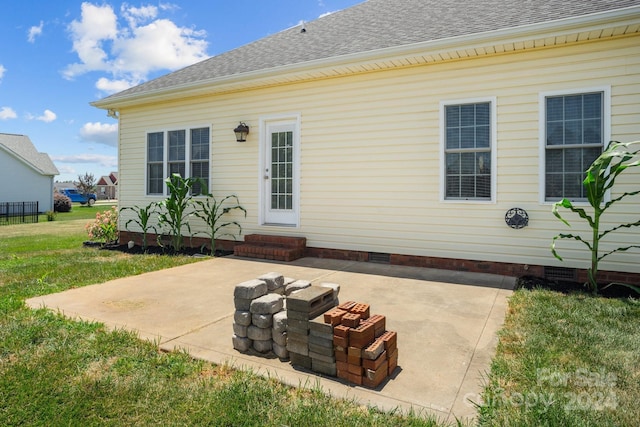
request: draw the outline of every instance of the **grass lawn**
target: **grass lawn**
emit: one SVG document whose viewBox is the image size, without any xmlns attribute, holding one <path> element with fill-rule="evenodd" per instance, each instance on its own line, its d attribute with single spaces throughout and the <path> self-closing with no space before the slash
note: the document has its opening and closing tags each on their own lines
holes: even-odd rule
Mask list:
<svg viewBox="0 0 640 427">
<path fill-rule="evenodd" d="M 385 413 L 344 400 L 334 400 L 315 388 L 293 388 L 255 374 L 191 359 L 186 353 L 161 353 L 154 343 L 139 340 L 133 334 L 123 331 L 110 332 L 100 324 L 71 321 L 49 311 L 27 309 L 24 304 L 25 298 L 199 261 L 191 257 L 128 254 L 83 247 L 85 238 L 84 225 L 106 206 L 87 208 L 74 206 L 72 213 L 83 217 L 75 220 L 71 214 L 59 214 L 55 221 L 24 225 L 2 226 L 0 232 L 0 425 L 145 425 L 285 426 L 435 426 L 443 424 L 411 414 Z"/>
<path fill-rule="evenodd" d="M 112 204 L 99 204 L 93 206 L 83 205 L 79 203 L 73 203 L 71 212 L 56 212 L 55 217 L 55 221 L 65 221 L 81 219 L 89 220 L 94 219 L 97 212 L 101 212 L 111 208 Z M 48 222 L 47 215 L 42 213 L 39 217 L 39 222 Z M 115 202 L 113 205 L 118 205 Z"/>
<path fill-rule="evenodd" d="M 500 340 L 487 382 L 484 398 L 485 404 L 480 409 L 480 425 L 497 426 L 638 426 L 640 417 L 640 303 L 638 299 L 606 299 L 577 294 L 568 295 L 542 290 L 518 290 L 511 299 L 506 323 L 500 335 Z"/>
</svg>

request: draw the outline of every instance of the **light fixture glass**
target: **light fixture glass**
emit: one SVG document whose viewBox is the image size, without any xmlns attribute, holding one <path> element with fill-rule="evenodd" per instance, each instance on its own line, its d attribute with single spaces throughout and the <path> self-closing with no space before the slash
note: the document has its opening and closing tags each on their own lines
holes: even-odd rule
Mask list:
<svg viewBox="0 0 640 427">
<path fill-rule="evenodd" d="M 249 132 L 249 127 L 244 122 L 240 122 L 239 124 L 234 130 L 236 137 L 237 142 L 244 142 L 246 141 L 246 137 Z"/>
</svg>

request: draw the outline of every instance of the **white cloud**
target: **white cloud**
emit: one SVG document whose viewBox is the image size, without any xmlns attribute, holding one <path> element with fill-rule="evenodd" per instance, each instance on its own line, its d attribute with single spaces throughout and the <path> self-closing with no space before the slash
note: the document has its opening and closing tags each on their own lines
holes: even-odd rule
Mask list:
<svg viewBox="0 0 640 427">
<path fill-rule="evenodd" d="M 36 120 L 48 123 L 55 121 L 57 119 L 57 115 L 55 113 L 48 109 L 46 109 L 43 113 L 43 114 L 39 116 L 35 116 L 27 112 L 26 116 L 25 116 L 27 120 Z"/>
<path fill-rule="evenodd" d="M 74 20 L 69 26 L 69 30 L 73 41 L 73 49 L 78 55 L 81 62 L 69 65 L 64 73 L 65 77 L 72 78 L 78 75 L 91 71 L 104 71 L 110 68 L 107 52 L 103 48 L 104 43 L 115 40 L 118 34 L 117 25 L 117 18 L 111 6 L 108 5 L 98 6 L 86 2 L 81 5 L 81 21 Z"/>
<path fill-rule="evenodd" d="M 42 121 L 46 123 L 48 123 L 52 122 L 56 120 L 57 116 L 55 113 L 50 110 L 46 109 L 43 114 L 43 115 L 37 117 L 36 120 Z"/>
<path fill-rule="evenodd" d="M 89 122 L 84 124 L 80 131 L 80 136 L 84 141 L 97 143 L 115 147 L 117 146 L 118 126 L 117 124 L 109 124 L 97 122 L 93 123 Z"/>
<path fill-rule="evenodd" d="M 41 20 L 39 26 L 33 26 L 29 28 L 28 33 L 28 40 L 30 43 L 34 43 L 37 36 L 41 36 L 44 24 Z"/>
<path fill-rule="evenodd" d="M 151 72 L 162 70 L 175 70 L 207 58 L 207 50 L 206 32 L 178 26 L 171 20 L 159 17 L 160 12 L 173 11 L 178 7 L 170 4 L 162 4 L 158 7 L 149 5 L 138 7 L 133 7 L 126 3 L 121 6 L 119 18 L 111 6 L 106 4 L 100 6 L 85 2 L 82 6 L 81 18 L 72 22 L 68 27 L 73 43 L 73 49 L 77 54 L 80 61 L 67 66 L 63 73 L 66 78 L 71 79 L 82 74 L 95 71 L 108 73 L 96 82 L 96 87 L 107 94 L 122 90 L 145 81 Z"/>
<path fill-rule="evenodd" d="M 108 94 L 111 94 L 122 91 L 141 82 L 139 81 L 131 80 L 115 79 L 111 80 L 104 77 L 102 77 L 96 82 L 95 87 L 99 90 Z"/>
<path fill-rule="evenodd" d="M 104 167 L 112 168 L 117 167 L 117 160 L 116 156 L 103 155 L 97 154 L 78 154 L 74 155 L 52 155 L 50 156 L 53 161 L 56 162 L 71 164 L 97 164 Z"/>
<path fill-rule="evenodd" d="M 0 65 L 0 83 L 3 77 L 5 72 L 6 72 L 6 68 L 1 64 Z"/>
<path fill-rule="evenodd" d="M 16 113 L 12 108 L 4 106 L 0 108 L 0 120 L 6 120 L 18 118 Z"/>
<path fill-rule="evenodd" d="M 158 12 L 158 8 L 154 6 L 142 6 L 138 8 L 131 6 L 124 2 L 121 7 L 121 11 L 122 15 L 128 22 L 130 27 L 134 28 L 138 26 L 142 22 L 146 22 L 157 17 Z"/>
</svg>

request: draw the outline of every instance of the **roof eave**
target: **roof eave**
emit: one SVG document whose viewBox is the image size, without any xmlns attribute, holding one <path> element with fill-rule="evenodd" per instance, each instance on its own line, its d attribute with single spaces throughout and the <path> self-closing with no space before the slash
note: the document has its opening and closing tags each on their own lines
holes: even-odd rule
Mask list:
<svg viewBox="0 0 640 427">
<path fill-rule="evenodd" d="M 157 102 L 224 91 L 244 90 L 276 83 L 285 76 L 292 78 L 296 75 L 303 76 L 307 73 L 318 70 L 351 66 L 363 63 L 374 63 L 378 61 L 391 61 L 415 55 L 426 56 L 482 47 L 495 46 L 510 42 L 514 43 L 554 36 L 568 35 L 576 32 L 604 30 L 608 28 L 633 25 L 638 26 L 640 18 L 640 5 L 627 8 L 581 16 L 516 27 L 422 42 L 320 59 L 209 79 L 144 92 L 106 98 L 89 103 L 93 106 L 103 109 L 118 109 L 153 102 Z"/>
</svg>

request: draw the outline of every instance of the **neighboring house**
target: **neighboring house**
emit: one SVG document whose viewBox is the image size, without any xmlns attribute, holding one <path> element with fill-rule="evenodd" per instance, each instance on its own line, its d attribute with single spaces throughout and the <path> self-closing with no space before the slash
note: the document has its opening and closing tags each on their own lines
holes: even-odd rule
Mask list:
<svg viewBox="0 0 640 427">
<path fill-rule="evenodd" d="M 117 187 L 118 177 L 117 172 L 112 172 L 108 175 L 102 176 L 98 181 L 96 185 L 97 191 L 97 197 L 100 199 L 117 199 Z"/>
<path fill-rule="evenodd" d="M 76 189 L 76 183 L 73 181 L 58 181 L 54 182 L 54 192 L 59 192 L 64 189 Z"/>
<path fill-rule="evenodd" d="M 38 202 L 38 212 L 45 212 L 53 209 L 54 178 L 59 172 L 47 154 L 38 152 L 28 136 L 0 133 L 0 183 L 0 202 Z"/>
<path fill-rule="evenodd" d="M 556 261 L 549 250 L 552 238 L 557 232 L 589 233 L 581 221 L 571 216 L 571 230 L 551 215 L 552 204 L 563 196 L 584 201 L 581 185 L 582 173 L 611 139 L 628 142 L 640 138 L 640 0 L 548 1 L 369 0 L 353 7 L 292 28 L 92 103 L 119 116 L 119 206 L 143 206 L 166 197 L 163 179 L 173 172 L 205 178 L 215 197 L 236 194 L 249 215 L 236 217 L 245 232 L 306 237 L 310 255 L 366 260 L 387 259 L 393 263 L 512 274 L 566 273 L 561 267 L 586 269 L 589 257 L 580 244 L 566 240 L 558 243 L 566 262 Z M 600 265 L 603 270 L 640 275 L 639 252 L 632 250 L 612 256 Z M 606 225 L 638 220 L 638 198 L 626 198 Z M 611 197 L 639 188 L 640 174 L 632 170 L 622 175 Z M 607 248 L 640 242 L 640 229 L 627 229 L 608 240 Z M 514 207 L 528 213 L 528 226 L 517 230 L 506 225 L 504 216 Z M 250 127 L 246 142 L 237 142 L 233 130 L 242 121 Z"/>
</svg>

